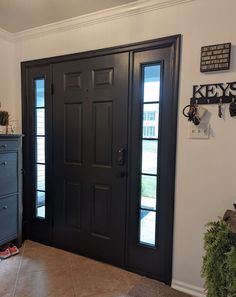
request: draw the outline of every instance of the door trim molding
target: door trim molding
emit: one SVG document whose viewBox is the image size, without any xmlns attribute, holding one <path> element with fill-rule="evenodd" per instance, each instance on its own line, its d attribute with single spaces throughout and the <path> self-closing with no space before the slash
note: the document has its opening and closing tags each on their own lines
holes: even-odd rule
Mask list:
<svg viewBox="0 0 236 297">
<path fill-rule="evenodd" d="M 52 64 L 60 62 L 66 62 L 75 60 L 80 59 L 84 59 L 101 56 L 119 53 L 126 52 L 139 51 L 167 47 L 173 47 L 177 50 L 176 54 L 179 55 L 179 50 L 180 44 L 181 34 L 176 34 L 178 35 L 173 35 L 156 39 L 153 39 L 134 43 L 105 48 L 100 48 L 100 49 L 83 52 L 76 53 L 72 54 L 68 54 L 59 56 L 55 56 L 47 58 L 37 59 L 26 61 L 21 62 L 21 68 L 24 73 L 24 69 L 36 66 Z M 179 59 L 175 62 L 179 63 Z"/>
</svg>

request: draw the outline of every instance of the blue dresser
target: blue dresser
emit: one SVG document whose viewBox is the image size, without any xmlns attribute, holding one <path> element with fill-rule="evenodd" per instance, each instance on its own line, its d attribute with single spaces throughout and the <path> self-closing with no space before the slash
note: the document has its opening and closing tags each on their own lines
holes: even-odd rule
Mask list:
<svg viewBox="0 0 236 297">
<path fill-rule="evenodd" d="M 4 135 L 0 134 L 0 246 L 10 241 L 15 240 L 18 246 L 22 245 L 21 244 L 22 232 L 22 135 Z"/>
</svg>

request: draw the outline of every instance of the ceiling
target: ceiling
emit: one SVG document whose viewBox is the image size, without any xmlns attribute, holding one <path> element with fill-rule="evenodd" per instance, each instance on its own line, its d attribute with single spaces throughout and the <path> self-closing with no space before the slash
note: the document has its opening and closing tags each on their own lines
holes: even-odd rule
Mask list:
<svg viewBox="0 0 236 297">
<path fill-rule="evenodd" d="M 0 0 L 0 28 L 1 28 L 9 32 L 14 33 L 24 30 L 44 25 L 78 16 L 121 5 L 137 1 L 135 0 L 66 0 Z"/>
</svg>

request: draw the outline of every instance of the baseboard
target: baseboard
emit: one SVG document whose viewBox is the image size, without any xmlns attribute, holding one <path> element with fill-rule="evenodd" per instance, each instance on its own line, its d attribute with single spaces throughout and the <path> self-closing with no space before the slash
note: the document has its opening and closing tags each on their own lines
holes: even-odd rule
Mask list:
<svg viewBox="0 0 236 297">
<path fill-rule="evenodd" d="M 189 294 L 193 296 L 200 297 L 206 297 L 206 294 L 203 288 L 191 285 L 177 280 L 173 280 L 172 283 L 171 287 L 182 292 Z"/>
</svg>

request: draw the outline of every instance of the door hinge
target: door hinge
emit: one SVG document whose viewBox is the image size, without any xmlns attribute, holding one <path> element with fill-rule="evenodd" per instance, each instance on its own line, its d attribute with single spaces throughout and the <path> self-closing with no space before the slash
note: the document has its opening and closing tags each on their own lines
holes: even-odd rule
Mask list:
<svg viewBox="0 0 236 297">
<path fill-rule="evenodd" d="M 51 87 L 51 94 L 54 95 L 54 84 L 52 82 Z"/>
</svg>

